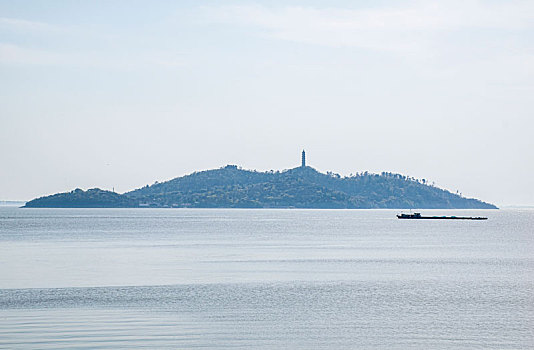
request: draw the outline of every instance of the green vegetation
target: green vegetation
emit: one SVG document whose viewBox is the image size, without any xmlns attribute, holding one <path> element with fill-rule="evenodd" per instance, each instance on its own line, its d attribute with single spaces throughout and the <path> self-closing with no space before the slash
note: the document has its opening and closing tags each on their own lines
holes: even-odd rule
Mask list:
<svg viewBox="0 0 534 350">
<path fill-rule="evenodd" d="M 88 207 L 95 208 L 118 207 L 138 207 L 138 202 L 124 195 L 96 188 L 85 191 L 80 189 L 76 189 L 70 192 L 57 194 L 49 196 L 38 198 L 26 203 L 25 207 L 43 207 L 66 208 L 81 208 Z"/>
<path fill-rule="evenodd" d="M 85 191 L 79 190 L 36 199 L 27 203 L 25 207 L 181 207 L 204 208 L 395 208 L 462 208 L 495 209 L 495 206 L 476 199 L 465 198 L 442 189 L 427 184 L 425 180 L 419 180 L 398 174 L 387 173 L 377 174 L 363 173 L 348 177 L 344 177 L 331 173 L 323 174 L 310 167 L 300 167 L 281 172 L 261 172 L 242 170 L 232 164 L 223 168 L 198 172 L 168 181 L 151 185 L 123 194 L 95 189 Z"/>
</svg>

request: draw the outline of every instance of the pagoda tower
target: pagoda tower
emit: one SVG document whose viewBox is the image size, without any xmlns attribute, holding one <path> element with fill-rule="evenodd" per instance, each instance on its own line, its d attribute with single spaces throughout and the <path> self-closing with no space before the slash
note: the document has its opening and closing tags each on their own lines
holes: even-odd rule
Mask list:
<svg viewBox="0 0 534 350">
<path fill-rule="evenodd" d="M 306 157 L 304 149 L 302 152 L 302 160 L 301 167 L 304 168 L 306 167 Z"/>
</svg>

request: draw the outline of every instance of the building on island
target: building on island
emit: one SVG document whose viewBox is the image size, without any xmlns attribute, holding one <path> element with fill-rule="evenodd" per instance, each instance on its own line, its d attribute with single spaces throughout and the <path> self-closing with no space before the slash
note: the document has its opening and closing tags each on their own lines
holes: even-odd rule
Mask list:
<svg viewBox="0 0 534 350">
<path fill-rule="evenodd" d="M 302 161 L 301 166 L 302 168 L 306 167 L 306 157 L 304 149 L 302 152 Z"/>
</svg>

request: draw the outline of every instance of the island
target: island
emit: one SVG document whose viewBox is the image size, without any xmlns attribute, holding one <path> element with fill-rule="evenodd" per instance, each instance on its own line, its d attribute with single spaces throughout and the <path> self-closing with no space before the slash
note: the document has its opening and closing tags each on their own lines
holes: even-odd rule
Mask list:
<svg viewBox="0 0 534 350">
<path fill-rule="evenodd" d="M 349 176 L 343 176 L 330 172 L 322 173 L 305 164 L 305 156 L 303 151 L 301 166 L 283 171 L 272 171 L 262 172 L 243 169 L 235 165 L 227 165 L 221 168 L 197 172 L 163 182 L 158 182 L 122 194 L 96 188 L 85 191 L 80 189 L 34 199 L 26 203 L 24 207 L 31 208 L 188 208 L 306 208 L 329 209 L 370 209 L 381 208 L 400 209 L 413 208 L 436 209 L 498 209 L 495 205 L 472 198 L 467 198 L 437 187 L 422 179 L 417 179 L 399 174 L 384 172 L 377 174 L 364 172 Z"/>
</svg>

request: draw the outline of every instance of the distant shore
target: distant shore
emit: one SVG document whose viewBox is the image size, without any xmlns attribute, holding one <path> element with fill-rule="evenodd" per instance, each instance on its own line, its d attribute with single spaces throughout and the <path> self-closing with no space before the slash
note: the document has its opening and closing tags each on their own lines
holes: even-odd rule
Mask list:
<svg viewBox="0 0 534 350">
<path fill-rule="evenodd" d="M 400 209 L 413 208 L 436 209 L 498 209 L 495 205 L 474 198 L 470 198 L 436 187 L 425 179 L 418 179 L 400 174 L 385 172 L 378 174 L 363 172 L 346 177 L 331 172 L 323 173 L 303 164 L 303 165 L 289 170 L 264 172 L 243 169 L 235 165 L 228 165 L 221 168 L 202 171 L 163 182 L 157 182 L 123 194 L 96 188 L 85 190 L 79 189 L 34 199 L 26 203 L 25 207 L 70 208 L 141 208 L 145 207 L 160 208 L 291 208 L 314 209 Z"/>
<path fill-rule="evenodd" d="M 0 200 L 0 207 L 9 206 L 15 206 L 19 207 L 23 206 L 28 202 L 26 201 L 22 201 L 4 200 Z"/>
</svg>

